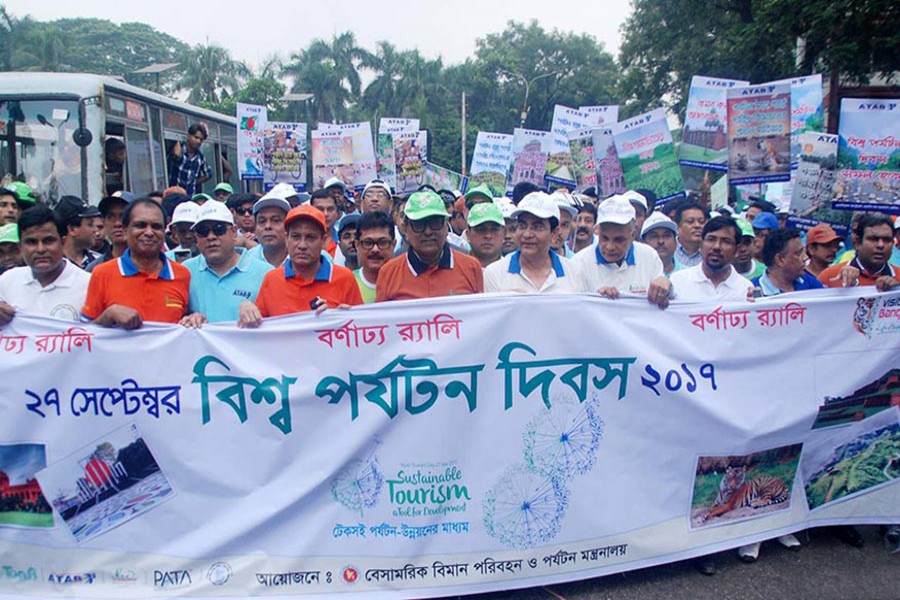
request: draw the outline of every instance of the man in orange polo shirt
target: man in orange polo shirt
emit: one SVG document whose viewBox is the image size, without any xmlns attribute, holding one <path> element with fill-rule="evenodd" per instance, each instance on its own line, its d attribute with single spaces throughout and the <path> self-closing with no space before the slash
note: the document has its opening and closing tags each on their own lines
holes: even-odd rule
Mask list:
<svg viewBox="0 0 900 600">
<path fill-rule="evenodd" d="M 165 225 L 163 210 L 157 202 L 144 198 L 133 202 L 126 207 L 122 217 L 128 248 L 119 258 L 99 265 L 93 270 L 82 312 L 83 319 L 104 326 L 117 326 L 127 329 L 138 329 L 144 321 L 176 323 L 186 314 L 189 297 L 190 273 L 185 267 L 169 259 L 162 253 Z"/>
<path fill-rule="evenodd" d="M 290 210 L 284 221 L 287 232 L 288 261 L 265 275 L 255 303 L 243 302 L 239 309 L 240 316 L 237 324 L 241 327 L 254 327 L 259 325 L 262 318 L 322 309 L 363 304 L 354 274 L 347 268 L 333 264 L 321 255 L 325 244 L 327 227 L 325 217 L 320 210 L 309 205 L 301 205 Z"/>
<path fill-rule="evenodd" d="M 857 255 L 849 262 L 830 266 L 819 273 L 819 281 L 827 287 L 875 286 L 879 292 L 891 290 L 900 285 L 900 267 L 895 267 L 888 262 L 891 256 L 893 241 L 892 221 L 887 217 L 880 215 L 862 214 L 854 226 L 852 238 Z"/>
<path fill-rule="evenodd" d="M 379 272 L 376 284 L 376 302 L 454 295 L 480 293 L 484 291 L 482 266 L 477 259 L 452 249 L 447 243 L 449 215 L 440 196 L 428 190 L 411 194 L 404 208 L 404 227 L 409 245 L 408 251 L 385 264 Z"/>
</svg>

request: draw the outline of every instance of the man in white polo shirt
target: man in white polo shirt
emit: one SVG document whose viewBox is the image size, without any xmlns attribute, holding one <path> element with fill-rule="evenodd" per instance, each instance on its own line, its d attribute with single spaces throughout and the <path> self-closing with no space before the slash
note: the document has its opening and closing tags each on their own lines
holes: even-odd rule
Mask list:
<svg viewBox="0 0 900 600">
<path fill-rule="evenodd" d="M 65 259 L 63 251 L 63 241 L 66 231 L 52 210 L 40 205 L 23 211 L 18 219 L 18 224 L 21 250 L 26 266 L 11 269 L 0 276 L 0 326 L 10 322 L 17 311 L 69 321 L 80 322 L 80 310 L 85 300 L 90 274 Z"/>
<path fill-rule="evenodd" d="M 679 300 L 702 301 L 708 300 L 729 301 L 744 301 L 752 297 L 753 285 L 749 280 L 737 273 L 732 264 L 742 233 L 737 223 L 731 218 L 719 216 L 707 221 L 703 228 L 700 247 L 701 263 L 674 273 L 670 276 L 676 296 Z"/>
<path fill-rule="evenodd" d="M 655 250 L 643 243 L 634 241 L 635 211 L 629 200 L 621 195 L 613 195 L 598 206 L 598 241 L 578 253 L 573 260 L 585 281 L 588 291 L 596 292 L 610 299 L 618 298 L 622 293 L 645 295 L 649 302 L 663 308 L 668 306 L 671 284 L 664 274 L 662 262 Z"/>
<path fill-rule="evenodd" d="M 512 214 L 516 222 L 516 237 L 519 249 L 487 266 L 484 274 L 485 292 L 497 292 L 506 291 L 547 294 L 583 292 L 588 291 L 573 262 L 551 249 L 552 239 L 559 234 L 560 205 L 545 192 L 533 192 L 524 197 Z"/>
</svg>

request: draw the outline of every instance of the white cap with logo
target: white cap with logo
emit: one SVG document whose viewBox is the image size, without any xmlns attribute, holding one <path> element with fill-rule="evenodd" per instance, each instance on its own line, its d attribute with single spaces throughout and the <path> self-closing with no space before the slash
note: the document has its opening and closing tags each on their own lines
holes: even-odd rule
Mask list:
<svg viewBox="0 0 900 600">
<path fill-rule="evenodd" d="M 527 213 L 539 218 L 544 219 L 555 218 L 558 222 L 560 219 L 560 210 L 559 205 L 548 193 L 537 191 L 528 194 L 522 199 L 510 216 L 514 218 L 523 213 Z"/>
<path fill-rule="evenodd" d="M 625 225 L 635 220 L 636 216 L 636 212 L 629 199 L 622 195 L 614 195 L 601 202 L 598 208 L 597 224 L 609 223 Z"/>
<path fill-rule="evenodd" d="M 196 228 L 197 224 L 206 221 L 222 222 L 230 225 L 234 225 L 233 216 L 230 209 L 228 209 L 224 203 L 216 201 L 205 203 L 200 209 L 196 217 L 196 221 L 191 229 Z"/>
<path fill-rule="evenodd" d="M 173 216 L 170 224 L 173 225 L 177 223 L 185 223 L 192 224 L 196 222 L 198 213 L 201 207 L 197 203 L 190 201 L 180 203 L 176 206 L 173 212 Z"/>
</svg>

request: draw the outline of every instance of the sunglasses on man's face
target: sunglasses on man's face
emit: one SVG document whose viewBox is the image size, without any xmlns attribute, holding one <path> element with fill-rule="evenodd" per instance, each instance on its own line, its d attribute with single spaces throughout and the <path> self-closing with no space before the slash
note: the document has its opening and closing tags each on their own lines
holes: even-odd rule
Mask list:
<svg viewBox="0 0 900 600">
<path fill-rule="evenodd" d="M 417 220 L 409 220 L 408 224 L 411 230 L 416 233 L 421 233 L 425 231 L 426 227 L 434 231 L 439 231 L 446 228 L 446 218 L 441 216 L 433 216 L 425 219 Z"/>
<path fill-rule="evenodd" d="M 228 230 L 228 225 L 224 223 L 216 223 L 211 226 L 206 224 L 197 225 L 194 230 L 199 237 L 207 237 L 211 231 L 217 238 L 223 236 Z"/>
<path fill-rule="evenodd" d="M 237 215 L 244 216 L 248 216 L 253 214 L 253 209 L 251 208 L 236 208 L 238 209 L 234 209 L 234 211 Z"/>
</svg>

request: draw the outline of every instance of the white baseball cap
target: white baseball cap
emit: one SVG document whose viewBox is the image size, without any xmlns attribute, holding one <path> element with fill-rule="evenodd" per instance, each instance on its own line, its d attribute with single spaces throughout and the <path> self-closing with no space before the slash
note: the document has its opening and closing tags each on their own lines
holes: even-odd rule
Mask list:
<svg viewBox="0 0 900 600">
<path fill-rule="evenodd" d="M 673 232 L 673 234 L 677 235 L 677 224 L 668 217 L 660 212 L 654 212 L 644 221 L 641 233 L 642 238 L 647 235 L 647 233 L 654 229 L 661 228 L 667 229 Z"/>
<path fill-rule="evenodd" d="M 550 196 L 558 205 L 560 210 L 568 212 L 573 218 L 577 216 L 578 212 L 578 209 L 575 198 L 567 191 L 562 189 L 557 189 Z"/>
<path fill-rule="evenodd" d="M 512 202 L 510 198 L 504 196 L 502 197 L 494 198 L 494 202 L 500 210 L 504 218 L 512 218 L 512 213 L 515 211 L 516 207 Z"/>
<path fill-rule="evenodd" d="M 347 186 L 340 178 L 336 177 L 331 177 L 333 178 L 328 179 L 323 186 L 323 189 L 325 189 L 336 186 L 340 187 L 345 193 L 347 190 Z"/>
<path fill-rule="evenodd" d="M 277 194 L 273 194 L 274 188 L 272 190 L 256 202 L 253 207 L 253 214 L 256 215 L 263 209 L 271 207 L 279 208 L 285 212 L 285 214 L 290 211 L 291 207 L 288 201 L 276 193 Z"/>
<path fill-rule="evenodd" d="M 530 214 L 538 218 L 544 219 L 555 218 L 558 222 L 560 219 L 560 206 L 548 193 L 537 191 L 528 194 L 522 199 L 510 216 L 515 219 L 519 214 L 526 213 Z"/>
<path fill-rule="evenodd" d="M 173 212 L 173 216 L 170 224 L 173 225 L 177 223 L 185 223 L 194 224 L 197 219 L 197 215 L 201 207 L 197 203 L 190 201 L 180 203 L 176 206 Z"/>
<path fill-rule="evenodd" d="M 392 196 L 392 191 L 389 185 L 383 181 L 379 180 L 373 180 L 367 183 L 363 191 L 362 196 L 365 196 L 365 193 L 371 189 L 381 189 L 385 191 L 388 196 Z"/>
<path fill-rule="evenodd" d="M 625 225 L 635 220 L 636 216 L 636 212 L 629 199 L 623 195 L 614 195 L 601 202 L 598 208 L 597 224 L 609 223 Z"/>
<path fill-rule="evenodd" d="M 275 185 L 265 196 L 280 198 L 285 200 L 290 197 L 295 196 L 299 196 L 300 192 L 296 191 L 292 185 L 283 182 Z"/>
<path fill-rule="evenodd" d="M 207 202 L 201 207 L 196 216 L 196 221 L 192 227 L 194 230 L 198 224 L 205 221 L 212 221 L 225 223 L 230 225 L 234 225 L 233 215 L 224 203 L 216 201 Z"/>
<path fill-rule="evenodd" d="M 628 190 L 621 195 L 631 202 L 635 202 L 641 205 L 646 212 L 649 209 L 647 200 L 645 196 L 637 192 L 632 190 Z"/>
</svg>

